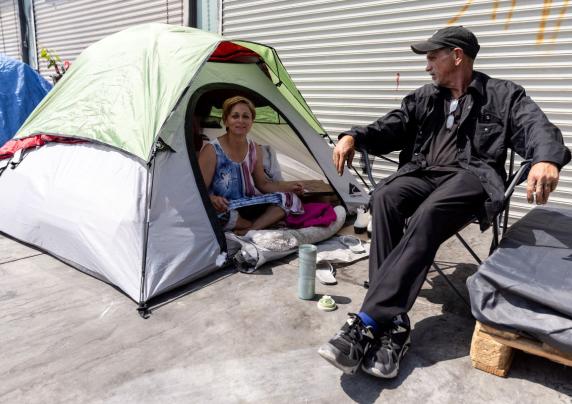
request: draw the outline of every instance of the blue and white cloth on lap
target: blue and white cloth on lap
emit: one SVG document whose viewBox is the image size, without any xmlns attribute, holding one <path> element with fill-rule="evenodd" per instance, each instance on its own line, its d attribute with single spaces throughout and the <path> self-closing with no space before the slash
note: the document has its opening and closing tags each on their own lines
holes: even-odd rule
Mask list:
<svg viewBox="0 0 572 404">
<path fill-rule="evenodd" d="M 261 204 L 274 204 L 278 205 L 282 204 L 282 198 L 280 193 L 273 193 L 271 194 L 265 194 L 242 198 L 230 200 L 228 206 L 228 210 L 233 210 L 244 207 L 249 206 Z"/>
</svg>

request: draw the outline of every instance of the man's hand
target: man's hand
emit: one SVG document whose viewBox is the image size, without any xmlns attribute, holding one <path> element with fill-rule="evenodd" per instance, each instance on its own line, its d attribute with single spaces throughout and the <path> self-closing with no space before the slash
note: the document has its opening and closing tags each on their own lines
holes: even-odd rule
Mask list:
<svg viewBox="0 0 572 404">
<path fill-rule="evenodd" d="M 336 145 L 333 151 L 333 158 L 334 164 L 339 175 L 341 176 L 343 173 L 345 162 L 347 161 L 348 168 L 351 168 L 354 155 L 355 155 L 355 147 L 354 149 L 355 142 L 354 138 L 348 135 L 341 138 Z"/>
<path fill-rule="evenodd" d="M 538 162 L 532 166 L 527 181 L 527 197 L 528 203 L 532 203 L 535 199 L 537 205 L 545 204 L 548 200 L 549 194 L 556 189 L 559 178 L 559 170 L 555 164 L 548 162 Z"/>
</svg>

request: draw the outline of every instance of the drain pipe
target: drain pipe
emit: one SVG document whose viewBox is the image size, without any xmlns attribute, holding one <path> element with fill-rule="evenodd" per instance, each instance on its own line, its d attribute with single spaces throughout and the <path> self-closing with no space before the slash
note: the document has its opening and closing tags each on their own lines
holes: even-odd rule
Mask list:
<svg viewBox="0 0 572 404">
<path fill-rule="evenodd" d="M 20 30 L 20 43 L 21 47 L 20 50 L 23 63 L 29 64 L 30 59 L 29 56 L 28 26 L 28 22 L 26 17 L 24 0 L 18 0 L 18 10 Z"/>
</svg>

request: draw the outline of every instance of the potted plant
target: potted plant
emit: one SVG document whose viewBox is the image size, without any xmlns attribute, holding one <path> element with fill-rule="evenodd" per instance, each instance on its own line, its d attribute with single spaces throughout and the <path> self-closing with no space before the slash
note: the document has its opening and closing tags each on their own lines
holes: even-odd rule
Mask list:
<svg viewBox="0 0 572 404">
<path fill-rule="evenodd" d="M 70 62 L 66 60 L 62 63 L 61 59 L 52 49 L 42 48 L 40 54 L 41 58 L 47 61 L 47 68 L 49 69 L 53 66 L 55 70 L 55 74 L 50 75 L 54 85 L 60 80 L 64 73 L 68 70 L 70 66 Z"/>
</svg>

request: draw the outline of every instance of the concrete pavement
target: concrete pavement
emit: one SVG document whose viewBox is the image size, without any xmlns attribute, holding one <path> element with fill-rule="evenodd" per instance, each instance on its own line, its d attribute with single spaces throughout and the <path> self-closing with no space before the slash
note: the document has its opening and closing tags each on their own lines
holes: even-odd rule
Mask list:
<svg viewBox="0 0 572 404">
<path fill-rule="evenodd" d="M 470 362 L 469 349 L 474 322 L 469 311 L 439 276 L 431 274 L 410 314 L 413 326 L 412 348 L 404 360 L 400 374 L 396 380 L 381 380 L 362 373 L 347 377 L 318 356 L 317 348 L 331 337 L 344 322 L 347 312 L 358 311 L 364 294 L 361 284 L 367 276 L 367 260 L 338 269 L 338 286 L 317 285 L 317 292 L 332 294 L 339 303 L 339 309 L 328 313 L 317 310 L 315 301 L 303 301 L 296 298 L 297 260 L 294 256 L 269 265 L 252 275 L 225 270 L 168 295 L 154 310 L 150 318 L 144 321 L 136 312 L 136 304 L 117 290 L 68 266 L 53 258 L 6 238 L 0 237 L 0 402 L 5 403 L 233 403 L 237 402 L 288 403 L 394 402 L 399 403 L 572 403 L 572 369 L 538 357 L 517 353 L 508 378 L 504 379 L 473 369 Z M 476 267 L 454 240 L 449 240 L 439 252 L 438 261 L 447 267 L 452 278 L 460 287 Z M 463 231 L 467 237 L 478 244 L 481 255 L 485 255 L 490 237 L 471 227 Z"/>
</svg>

